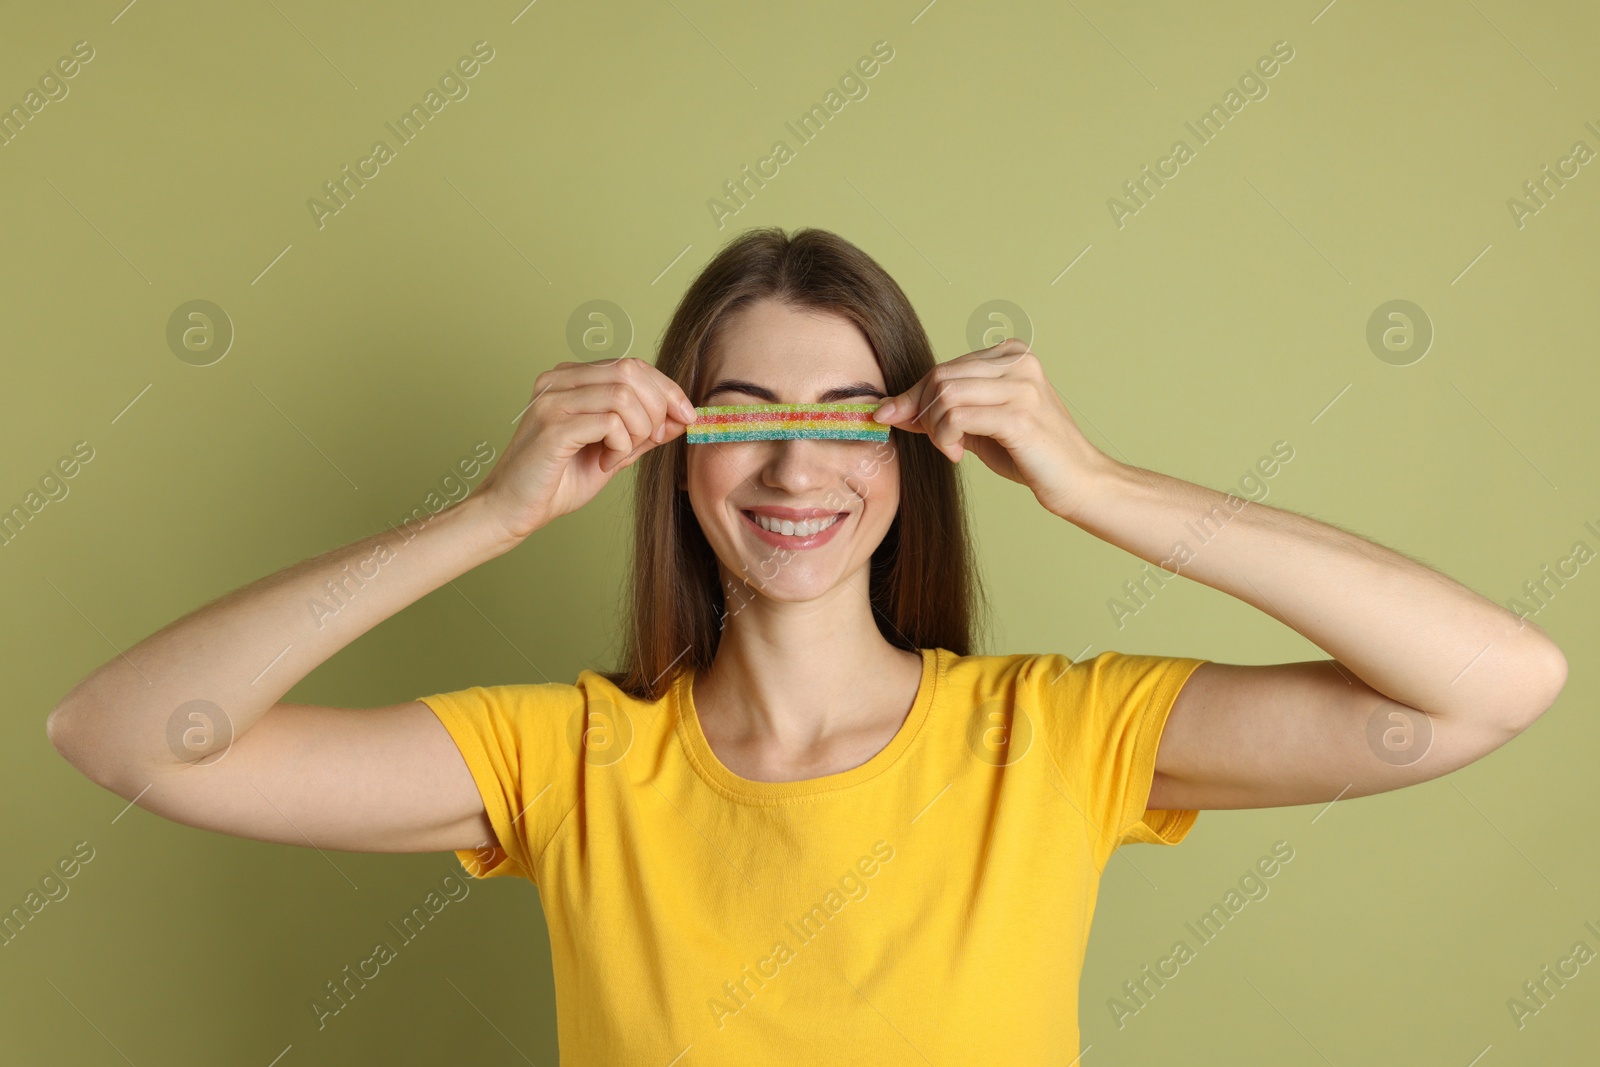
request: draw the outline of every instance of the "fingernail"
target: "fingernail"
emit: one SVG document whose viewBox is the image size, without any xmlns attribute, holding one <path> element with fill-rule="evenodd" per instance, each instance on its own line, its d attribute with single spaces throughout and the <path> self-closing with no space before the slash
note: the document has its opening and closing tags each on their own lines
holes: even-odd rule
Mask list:
<svg viewBox="0 0 1600 1067">
<path fill-rule="evenodd" d="M 682 415 L 685 422 L 690 423 L 694 421 L 696 414 L 692 405 L 686 401 L 680 401 L 678 405 L 678 412 Z"/>
<path fill-rule="evenodd" d="M 882 420 L 882 418 L 893 418 L 895 409 L 895 401 L 890 400 L 879 406 L 875 413 L 875 419 Z"/>
</svg>

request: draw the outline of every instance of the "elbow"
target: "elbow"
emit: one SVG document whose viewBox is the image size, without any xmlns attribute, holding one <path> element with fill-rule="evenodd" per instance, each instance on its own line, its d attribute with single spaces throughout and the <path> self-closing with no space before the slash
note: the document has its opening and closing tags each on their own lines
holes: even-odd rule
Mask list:
<svg viewBox="0 0 1600 1067">
<path fill-rule="evenodd" d="M 1534 715 L 1535 718 L 1553 705 L 1565 686 L 1568 676 L 1568 663 L 1561 649 L 1552 641 L 1547 641 L 1539 676 L 1541 680 L 1540 692 L 1541 696 Z"/>
<path fill-rule="evenodd" d="M 143 753 L 132 744 L 126 734 L 126 725 L 100 705 L 81 701 L 63 701 L 46 718 L 45 731 L 50 744 L 65 761 L 91 782 L 126 799 L 133 799 L 148 786 L 154 776 L 165 771 L 165 765 Z"/>
<path fill-rule="evenodd" d="M 1528 668 L 1524 685 L 1529 698 L 1523 710 L 1513 717 L 1512 727 L 1519 733 L 1529 727 L 1553 705 L 1564 688 L 1568 677 L 1568 663 L 1560 648 L 1552 641 L 1545 641 L 1543 653 Z"/>
<path fill-rule="evenodd" d="M 69 731 L 67 717 L 63 706 L 59 706 L 52 710 L 46 720 L 45 727 L 47 738 L 54 750 L 70 763 L 73 759 L 69 754 Z"/>
<path fill-rule="evenodd" d="M 1548 683 L 1547 698 L 1539 713 L 1553 705 L 1565 686 L 1568 676 L 1568 663 L 1559 646 L 1551 642 L 1549 646 Z"/>
<path fill-rule="evenodd" d="M 83 741 L 84 731 L 78 715 L 68 710 L 64 704 L 54 708 L 46 720 L 45 729 L 50 744 L 63 759 L 95 783 L 107 787 L 108 777 L 89 757 L 89 752 Z"/>
<path fill-rule="evenodd" d="M 82 770 L 80 751 L 77 741 L 77 733 L 69 714 L 64 706 L 57 706 L 47 717 L 45 727 L 47 738 L 53 749 L 65 760 L 77 769 Z"/>
</svg>

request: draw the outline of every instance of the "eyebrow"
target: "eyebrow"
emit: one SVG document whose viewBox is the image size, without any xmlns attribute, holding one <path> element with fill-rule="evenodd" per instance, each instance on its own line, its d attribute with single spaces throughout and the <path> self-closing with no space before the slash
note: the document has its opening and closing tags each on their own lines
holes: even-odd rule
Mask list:
<svg viewBox="0 0 1600 1067">
<path fill-rule="evenodd" d="M 702 399 L 702 406 L 714 396 L 723 392 L 736 392 L 758 397 L 769 403 L 780 403 L 778 396 L 771 390 L 751 382 L 739 379 L 721 379 Z M 828 403 L 861 396 L 883 397 L 888 396 L 882 389 L 864 381 L 858 381 L 827 390 L 818 397 L 817 403 Z"/>
</svg>

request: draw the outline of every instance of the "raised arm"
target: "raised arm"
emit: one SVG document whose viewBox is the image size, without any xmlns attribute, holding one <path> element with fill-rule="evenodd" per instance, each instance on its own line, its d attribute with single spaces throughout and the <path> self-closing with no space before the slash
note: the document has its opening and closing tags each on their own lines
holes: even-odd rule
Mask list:
<svg viewBox="0 0 1600 1067">
<path fill-rule="evenodd" d="M 1440 776 L 1484 756 L 1522 731 L 1555 701 L 1566 680 L 1566 659 L 1544 630 L 1415 560 L 1324 522 L 1115 461 L 1081 434 L 1034 352 L 1020 340 L 1010 339 L 939 365 L 908 391 L 884 403 L 874 418 L 927 436 L 954 463 L 969 449 L 998 474 L 1028 486 L 1049 511 L 1169 572 L 1225 592 L 1284 622 L 1334 658 L 1263 666 L 1204 663 L 1184 682 L 1164 726 L 1148 808 L 1171 810 L 1295 805 L 1382 792 Z"/>
<path fill-rule="evenodd" d="M 75 686 L 49 715 L 46 732 L 59 753 L 93 781 L 142 807 L 180 823 L 259 840 L 353 851 L 410 852 L 476 848 L 495 840 L 472 776 L 440 721 L 419 700 L 381 708 L 349 709 L 277 703 L 290 688 L 353 639 L 434 589 L 508 550 L 554 518 L 578 508 L 643 451 L 684 431 L 686 399 L 672 382 L 640 360 L 563 364 L 543 374 L 506 452 L 472 495 L 424 520 L 378 534 L 273 574 L 196 610 L 103 664 Z"/>
<path fill-rule="evenodd" d="M 359 851 L 423 851 L 475 847 L 487 840 L 477 790 L 454 745 L 428 708 L 419 702 L 363 710 L 276 703 L 284 692 L 357 636 L 434 589 L 516 543 L 496 528 L 480 497 L 470 496 L 429 519 L 410 540 L 390 530 L 287 568 L 205 605 L 100 666 L 69 692 L 47 720 L 48 734 L 59 752 L 90 779 L 142 807 L 181 823 L 260 840 Z"/>
<path fill-rule="evenodd" d="M 1384 792 L 1435 778 L 1479 759 L 1516 736 L 1553 703 L 1566 681 L 1566 658 L 1543 630 L 1452 579 L 1402 554 L 1315 519 L 1109 460 L 1070 522 L 1147 560 L 1241 599 L 1298 631 L 1334 658 L 1268 665 L 1203 664 L 1190 676 L 1173 703 L 1158 750 L 1149 807 L 1161 809 L 1243 808 L 1318 803 Z"/>
</svg>

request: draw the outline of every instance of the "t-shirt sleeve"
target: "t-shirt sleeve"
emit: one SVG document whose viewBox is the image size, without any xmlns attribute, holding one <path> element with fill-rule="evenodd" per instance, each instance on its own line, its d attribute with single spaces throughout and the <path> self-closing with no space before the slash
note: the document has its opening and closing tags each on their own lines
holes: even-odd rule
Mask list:
<svg viewBox="0 0 1600 1067">
<path fill-rule="evenodd" d="M 1044 709 L 1045 738 L 1051 754 L 1069 787 L 1073 788 L 1095 838 L 1092 844 L 1097 869 L 1102 869 L 1116 847 L 1133 842 L 1174 845 L 1182 841 L 1198 818 L 1198 810 L 1150 809 L 1146 806 L 1154 780 L 1156 753 L 1169 714 L 1185 681 L 1207 659 L 1104 652 L 1088 660 L 1074 661 L 1057 654 L 1036 656 L 1027 677 L 1035 706 Z"/>
<path fill-rule="evenodd" d="M 583 691 L 572 685 L 545 683 L 470 688 L 417 698 L 434 712 L 452 738 L 473 777 L 496 837 L 476 848 L 455 850 L 463 869 L 474 878 L 514 876 L 537 882 L 535 865 L 574 803 L 580 758 L 575 739 L 581 736 L 586 703 Z"/>
</svg>

